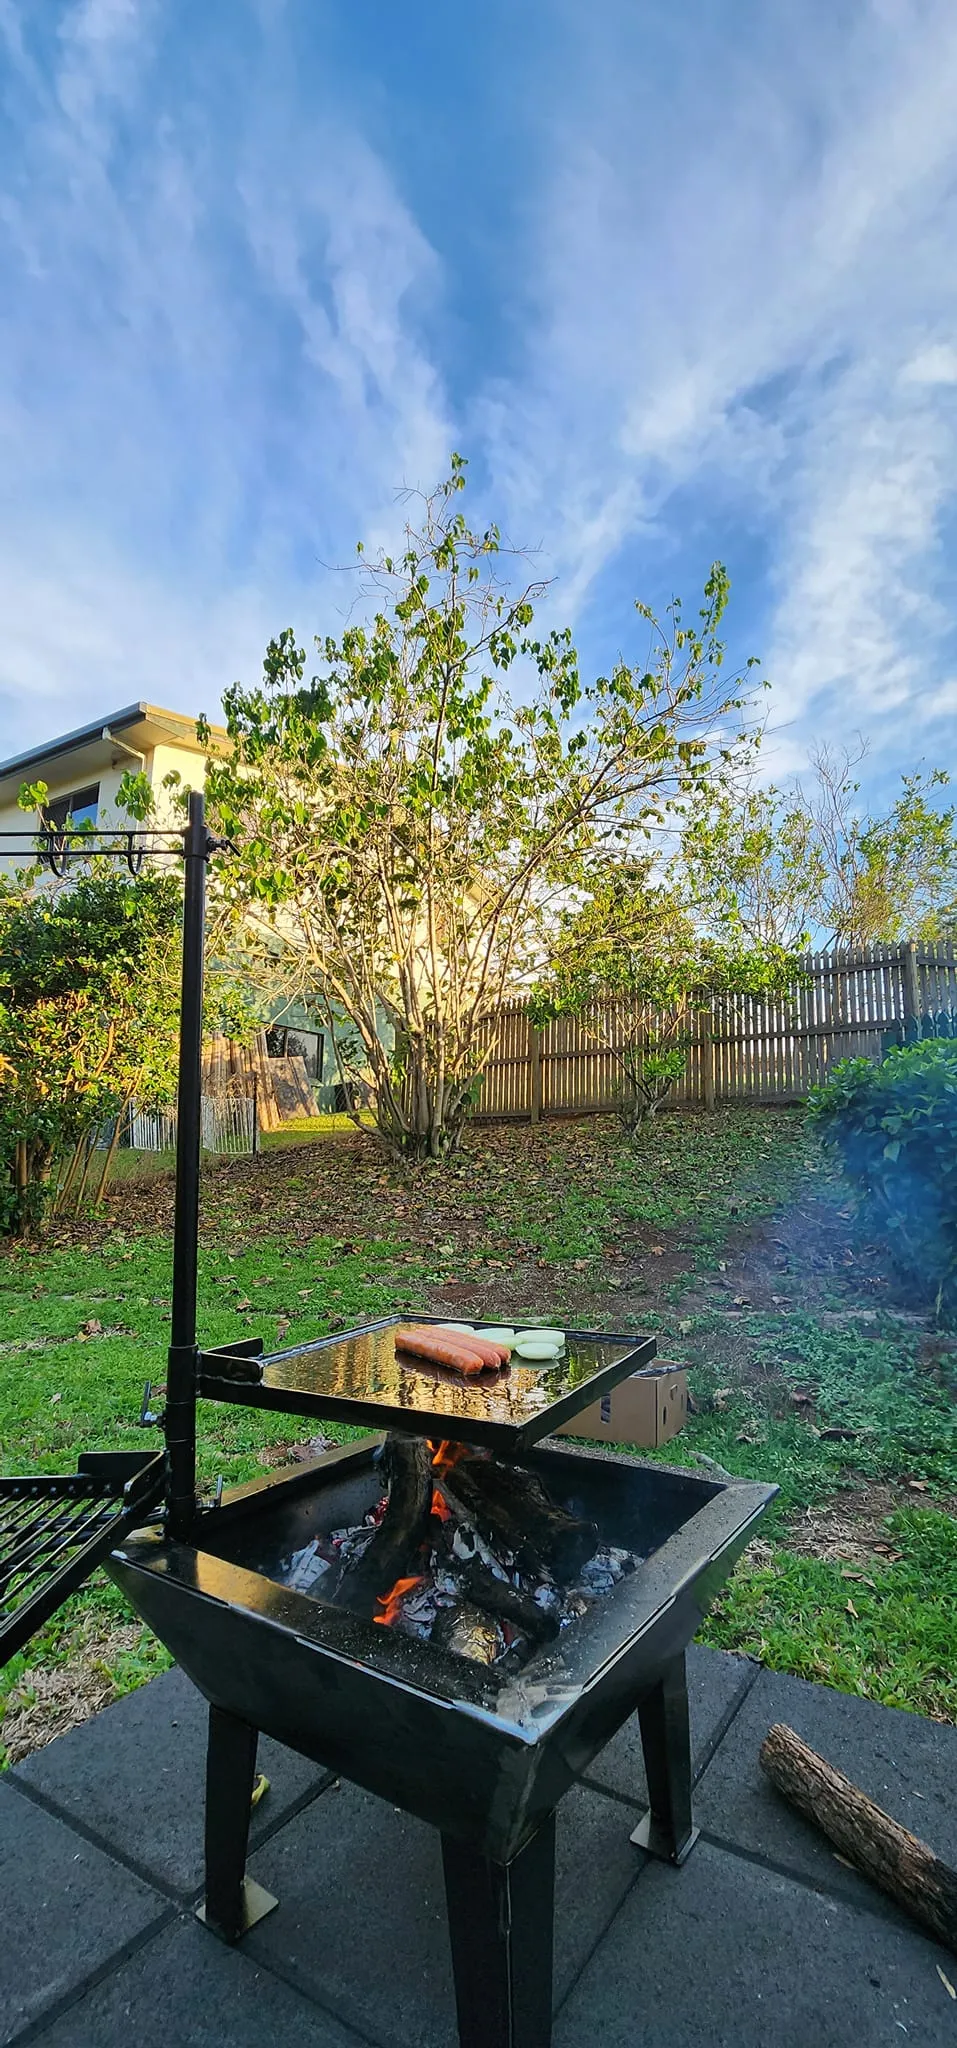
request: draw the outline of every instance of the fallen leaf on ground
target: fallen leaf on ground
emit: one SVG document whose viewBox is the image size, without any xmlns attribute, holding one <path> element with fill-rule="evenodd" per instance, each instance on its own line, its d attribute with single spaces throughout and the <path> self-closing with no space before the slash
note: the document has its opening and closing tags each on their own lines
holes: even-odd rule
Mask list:
<svg viewBox="0 0 957 2048">
<path fill-rule="evenodd" d="M 858 1611 L 855 1607 L 853 1601 L 849 1598 L 846 1604 L 846 1612 L 855 1619 L 859 1617 Z"/>
</svg>

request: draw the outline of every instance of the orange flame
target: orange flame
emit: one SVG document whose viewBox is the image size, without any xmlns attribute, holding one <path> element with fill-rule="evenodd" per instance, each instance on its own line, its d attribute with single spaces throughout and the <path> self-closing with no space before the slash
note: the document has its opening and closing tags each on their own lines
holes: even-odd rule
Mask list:
<svg viewBox="0 0 957 2048">
<path fill-rule="evenodd" d="M 437 1443 L 430 1440 L 429 1446 L 433 1453 L 432 1464 L 440 1473 L 452 1469 L 467 1453 L 466 1444 L 447 1440 Z"/>
<path fill-rule="evenodd" d="M 450 1519 L 450 1511 L 444 1498 L 438 1488 L 434 1488 L 432 1497 L 431 1514 L 443 1522 Z"/>
<path fill-rule="evenodd" d="M 378 1597 L 378 1603 L 384 1611 L 372 1618 L 377 1625 L 390 1626 L 396 1622 L 400 1610 L 403 1597 L 413 1588 L 424 1583 L 424 1575 L 399 1578 L 387 1595 Z"/>
</svg>

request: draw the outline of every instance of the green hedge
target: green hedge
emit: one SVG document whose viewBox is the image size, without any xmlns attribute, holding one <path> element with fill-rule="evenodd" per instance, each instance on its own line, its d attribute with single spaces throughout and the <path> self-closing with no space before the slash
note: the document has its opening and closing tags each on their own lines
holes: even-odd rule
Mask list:
<svg viewBox="0 0 957 2048">
<path fill-rule="evenodd" d="M 826 1084 L 812 1093 L 809 1112 L 874 1221 L 886 1232 L 889 1254 L 923 1298 L 935 1303 L 938 1314 L 952 1321 L 957 1311 L 957 1040 L 931 1039 L 891 1051 L 879 1066 L 861 1058 L 842 1062 Z"/>
</svg>

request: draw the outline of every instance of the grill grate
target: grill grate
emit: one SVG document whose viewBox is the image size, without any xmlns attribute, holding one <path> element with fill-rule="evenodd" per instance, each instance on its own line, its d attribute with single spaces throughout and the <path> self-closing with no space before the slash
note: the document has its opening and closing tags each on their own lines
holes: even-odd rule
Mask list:
<svg viewBox="0 0 957 2048">
<path fill-rule="evenodd" d="M 83 1457 L 77 1475 L 40 1475 L 0 1479 L 0 1665 L 9 1660 L 70 1593 L 78 1587 L 134 1521 L 141 1520 L 163 1491 L 163 1457 L 146 1453 L 90 1455 Z"/>
</svg>

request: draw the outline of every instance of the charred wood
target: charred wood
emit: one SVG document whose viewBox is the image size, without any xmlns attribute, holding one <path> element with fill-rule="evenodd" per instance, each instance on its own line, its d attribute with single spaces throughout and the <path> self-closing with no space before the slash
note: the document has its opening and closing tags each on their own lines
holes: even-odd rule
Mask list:
<svg viewBox="0 0 957 2048">
<path fill-rule="evenodd" d="M 553 1639 L 559 1632 L 560 1624 L 557 1614 L 541 1606 L 532 1595 L 499 1578 L 480 1559 L 476 1558 L 466 1568 L 462 1577 L 463 1589 L 472 1603 L 486 1613 L 514 1624 L 533 1642 Z"/>
<path fill-rule="evenodd" d="M 361 1615 L 374 1616 L 377 1601 L 386 1595 L 398 1579 L 414 1569 L 413 1560 L 426 1535 L 430 1517 L 433 1486 L 430 1448 L 424 1439 L 390 1434 L 383 1454 L 383 1465 L 389 1477 L 388 1501 L 383 1518 L 358 1562 L 346 1570 L 336 1592 L 337 1600 Z"/>
<path fill-rule="evenodd" d="M 457 1519 L 471 1520 L 489 1543 L 513 1556 L 520 1569 L 531 1573 L 550 1572 L 560 1583 L 571 1583 L 599 1546 L 598 1525 L 569 1514 L 553 1502 L 535 1475 L 491 1458 L 475 1457 L 460 1460 L 449 1475 L 442 1475 L 438 1483 Z"/>
</svg>

